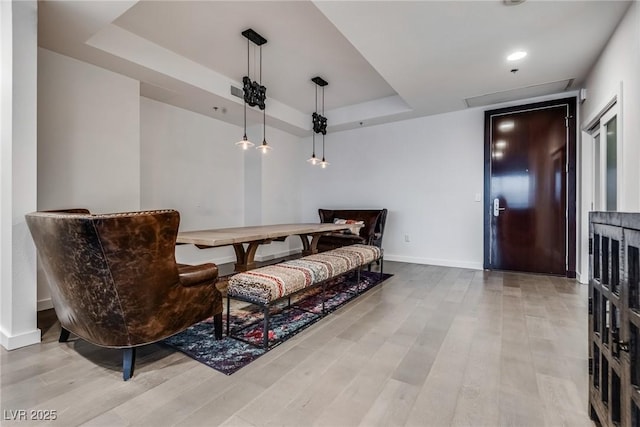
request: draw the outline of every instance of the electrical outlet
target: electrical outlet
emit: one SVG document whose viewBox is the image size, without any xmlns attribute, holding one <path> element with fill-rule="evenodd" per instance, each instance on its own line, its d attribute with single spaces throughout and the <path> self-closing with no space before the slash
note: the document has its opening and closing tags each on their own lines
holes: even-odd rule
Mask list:
<svg viewBox="0 0 640 427">
<path fill-rule="evenodd" d="M 404 241 L 408 243 L 409 241 L 410 243 L 410 238 L 409 234 L 405 234 L 404 237 Z"/>
</svg>

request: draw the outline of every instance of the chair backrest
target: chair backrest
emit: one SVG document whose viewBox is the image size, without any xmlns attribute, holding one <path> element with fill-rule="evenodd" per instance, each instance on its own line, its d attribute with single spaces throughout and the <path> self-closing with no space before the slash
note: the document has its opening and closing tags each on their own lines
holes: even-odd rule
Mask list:
<svg viewBox="0 0 640 427">
<path fill-rule="evenodd" d="M 365 225 L 360 231 L 360 236 L 368 240 L 372 238 L 376 232 L 382 235 L 386 219 L 387 209 L 344 209 L 340 210 L 322 209 L 318 210 L 321 222 L 326 223 L 332 223 L 336 218 L 343 219 L 364 221 Z"/>
<path fill-rule="evenodd" d="M 116 347 L 126 347 L 153 339 L 148 332 L 153 330 L 153 317 L 179 282 L 177 267 L 175 260 L 175 244 L 180 219 L 177 210 L 163 210 L 99 215 L 69 212 L 37 212 L 26 215 L 26 220 L 36 246 L 41 264 L 49 282 L 54 309 L 63 327 L 84 339 L 98 345 Z"/>
<path fill-rule="evenodd" d="M 380 217 L 379 215 L 378 220 L 376 223 L 376 228 L 375 232 L 379 234 L 379 238 L 377 244 L 377 246 L 381 247 L 381 243 L 385 228 L 388 210 L 386 208 L 381 210 Z"/>
</svg>

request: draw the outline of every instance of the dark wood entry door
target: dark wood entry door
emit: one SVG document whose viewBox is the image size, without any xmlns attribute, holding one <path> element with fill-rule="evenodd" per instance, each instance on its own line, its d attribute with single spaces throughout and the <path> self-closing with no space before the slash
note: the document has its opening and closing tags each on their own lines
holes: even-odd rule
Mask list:
<svg viewBox="0 0 640 427">
<path fill-rule="evenodd" d="M 562 275 L 571 275 L 575 262 L 574 256 L 568 257 L 569 251 L 575 252 L 575 157 L 573 148 L 575 139 L 575 99 L 519 107 L 514 109 L 487 111 L 485 117 L 485 268 Z"/>
</svg>

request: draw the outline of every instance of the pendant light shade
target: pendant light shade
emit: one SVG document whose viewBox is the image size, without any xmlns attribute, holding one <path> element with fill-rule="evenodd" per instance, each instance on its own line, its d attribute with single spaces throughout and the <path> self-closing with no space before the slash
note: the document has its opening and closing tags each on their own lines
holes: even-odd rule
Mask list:
<svg viewBox="0 0 640 427">
<path fill-rule="evenodd" d="M 311 79 L 316 85 L 315 96 L 315 111 L 312 115 L 312 123 L 313 127 L 312 140 L 313 147 L 312 148 L 312 156 L 307 161 L 312 165 L 320 164 L 321 168 L 325 168 L 330 164 L 325 160 L 324 151 L 324 137 L 326 134 L 327 120 L 324 116 L 324 87 L 329 84 L 325 80 L 318 76 Z M 323 156 L 321 161 L 315 156 L 315 136 L 316 132 L 322 134 L 323 148 Z M 318 90 L 319 86 L 322 90 L 322 114 L 318 114 Z"/>
<path fill-rule="evenodd" d="M 240 147 L 245 150 L 254 146 L 255 144 L 248 140 L 248 139 L 245 132 L 242 140 L 236 142 L 236 145 Z"/>
<path fill-rule="evenodd" d="M 272 148 L 272 147 L 267 144 L 266 140 L 263 140 L 263 143 L 259 146 L 255 147 L 258 149 L 264 154 L 268 153 Z"/>
</svg>

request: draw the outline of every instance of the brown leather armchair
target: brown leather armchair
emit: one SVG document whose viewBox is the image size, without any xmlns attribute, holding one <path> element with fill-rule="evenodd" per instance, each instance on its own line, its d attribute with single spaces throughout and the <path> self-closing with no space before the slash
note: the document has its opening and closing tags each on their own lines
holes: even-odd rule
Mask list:
<svg viewBox="0 0 640 427">
<path fill-rule="evenodd" d="M 213 316 L 215 339 L 222 337 L 222 297 L 215 285 L 218 275 L 218 267 L 212 263 L 195 266 L 180 265 L 175 262 L 175 246 L 180 217 L 176 210 L 167 210 L 93 215 L 82 209 L 54 212 L 35 212 L 26 215 L 26 221 L 36 245 L 40 261 L 49 283 L 53 305 L 62 328 L 59 342 L 67 341 L 70 332 L 95 345 L 123 349 L 123 377 L 126 382 L 133 374 L 136 347 L 158 341 L 180 332 L 198 322 Z"/>
</svg>

